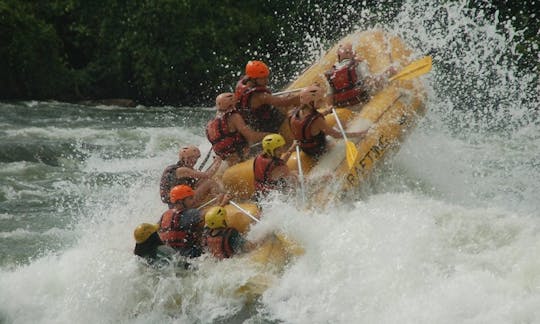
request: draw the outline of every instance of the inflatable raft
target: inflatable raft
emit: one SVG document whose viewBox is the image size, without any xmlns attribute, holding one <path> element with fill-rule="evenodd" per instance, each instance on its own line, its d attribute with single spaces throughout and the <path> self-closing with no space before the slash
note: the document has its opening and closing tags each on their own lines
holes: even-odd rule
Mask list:
<svg viewBox="0 0 540 324">
<path fill-rule="evenodd" d="M 347 131 L 360 131 L 368 129 L 367 136 L 355 142 L 353 140 L 355 151 L 354 161 L 347 162 L 345 142 L 341 139 L 329 139 L 329 151 L 316 163 L 301 152 L 300 156 L 303 172 L 306 177 L 310 205 L 323 205 L 335 201 L 349 192 L 358 189 L 372 173 L 375 166 L 386 156 L 397 148 L 414 126 L 419 117 L 424 114 L 426 95 L 421 81 L 417 79 L 404 79 L 390 81 L 384 88 L 373 96 L 368 103 L 349 107 L 345 109 L 336 109 L 341 122 Z M 353 33 L 344 38 L 326 53 L 320 60 L 304 71 L 300 77 L 289 85 L 286 90 L 299 89 L 318 82 L 321 87 L 327 88 L 324 72 L 330 69 L 337 60 L 336 51 L 339 44 L 348 41 L 352 43 L 358 56 L 362 57 L 367 63 L 371 74 L 376 75 L 382 73 L 392 65 L 399 70 L 408 66 L 413 60 L 412 53 L 400 38 L 378 30 Z M 254 192 L 253 182 L 252 159 L 228 168 L 221 179 L 228 190 L 239 198 L 248 199 Z M 286 120 L 279 131 L 288 142 L 292 142 L 291 133 Z M 297 155 L 293 154 L 287 164 L 291 170 L 297 170 Z M 333 115 L 325 117 L 330 125 L 336 124 Z M 332 179 L 332 185 L 328 185 L 328 179 Z"/>
<path fill-rule="evenodd" d="M 407 134 L 411 131 L 419 117 L 425 113 L 425 94 L 421 80 L 402 78 L 388 83 L 385 87 L 373 96 L 368 103 L 336 110 L 338 117 L 347 131 L 360 131 L 368 129 L 366 137 L 354 142 L 355 155 L 352 161 L 346 160 L 346 146 L 344 140 L 329 139 L 329 150 L 317 163 L 301 152 L 299 157 L 293 154 L 287 163 L 291 170 L 298 170 L 297 158 L 301 160 L 302 170 L 308 184 L 307 196 L 311 205 L 325 205 L 331 202 L 335 202 L 349 192 L 356 190 L 365 182 L 378 163 L 391 152 L 397 149 Z M 286 90 L 299 89 L 317 82 L 323 87 L 328 87 L 323 75 L 336 61 L 336 51 L 339 44 L 349 40 L 355 48 L 357 54 L 366 60 L 372 74 L 379 74 L 394 65 L 398 70 L 411 66 L 412 53 L 399 37 L 390 35 L 378 30 L 354 33 L 346 37 L 333 47 L 317 62 L 310 67 L 295 81 L 288 86 Z M 236 291 L 251 298 L 264 293 L 291 257 L 302 255 L 303 251 L 295 242 L 277 234 L 269 238 L 254 251 L 244 256 L 260 266 L 260 273 L 250 279 Z M 223 175 L 222 180 L 227 190 L 235 195 L 235 199 L 249 199 L 254 192 L 253 159 L 228 168 Z M 254 221 L 233 206 L 227 206 L 228 216 L 227 223 L 245 234 Z M 279 131 L 289 143 L 292 141 L 290 129 L 286 120 Z M 240 206 L 258 217 L 257 205 L 246 203 Z M 335 125 L 336 121 L 333 115 L 329 115 L 325 118 L 330 125 Z"/>
</svg>

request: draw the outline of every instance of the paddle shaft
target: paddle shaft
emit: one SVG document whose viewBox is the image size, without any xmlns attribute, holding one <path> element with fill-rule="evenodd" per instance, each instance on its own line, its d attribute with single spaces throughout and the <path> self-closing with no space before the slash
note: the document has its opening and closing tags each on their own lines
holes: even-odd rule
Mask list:
<svg viewBox="0 0 540 324">
<path fill-rule="evenodd" d="M 408 80 L 412 79 L 429 72 L 432 66 L 432 56 L 426 56 L 411 63 L 406 66 L 399 72 L 395 75 L 389 78 L 389 81 L 400 80 Z"/>
<path fill-rule="evenodd" d="M 198 207 L 197 208 L 197 209 L 201 209 L 216 201 L 217 199 L 218 198 L 214 198 L 210 200 L 205 203 L 204 203 Z"/>
<path fill-rule="evenodd" d="M 300 149 L 298 145 L 296 147 L 296 154 L 298 169 L 300 181 L 300 186 L 303 203 L 306 203 L 305 190 L 304 183 L 304 179 L 302 165 L 300 153 Z"/>
<path fill-rule="evenodd" d="M 200 172 L 203 169 L 207 162 L 210 156 L 212 151 L 212 147 L 211 147 L 202 163 L 201 164 L 198 169 Z"/>
<path fill-rule="evenodd" d="M 348 141 L 347 136 L 339 118 L 339 117 L 335 109 L 336 108 L 332 108 L 332 111 L 334 115 L 336 122 L 341 132 L 343 137 L 346 142 Z"/>
<path fill-rule="evenodd" d="M 253 220 L 257 222 L 260 222 L 260 220 L 258 219 L 249 212 L 243 208 L 233 201 L 229 201 L 229 203 L 238 209 Z"/>
<path fill-rule="evenodd" d="M 304 89 L 302 88 L 298 88 L 300 89 L 295 89 L 289 90 L 273 93 L 272 96 L 278 96 L 291 93 L 295 93 L 300 91 Z"/>
</svg>

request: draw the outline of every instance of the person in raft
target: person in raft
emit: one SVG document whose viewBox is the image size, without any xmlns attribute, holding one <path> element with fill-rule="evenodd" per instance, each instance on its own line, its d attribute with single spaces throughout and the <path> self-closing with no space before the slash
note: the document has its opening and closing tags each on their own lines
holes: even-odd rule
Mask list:
<svg viewBox="0 0 540 324">
<path fill-rule="evenodd" d="M 293 110 L 289 118 L 289 123 L 292 135 L 302 151 L 313 158 L 317 159 L 326 151 L 327 147 L 326 134 L 336 138 L 343 138 L 342 133 L 329 126 L 326 122 L 323 114 L 317 111 L 324 99 L 325 95 L 323 90 L 317 85 L 312 85 L 305 88 L 300 91 L 300 99 L 301 105 Z M 364 137 L 368 130 L 360 132 L 346 132 L 347 137 Z"/>
<path fill-rule="evenodd" d="M 217 110 L 216 117 L 209 122 L 206 127 L 206 135 L 212 146 L 212 148 L 216 155 L 227 162 L 229 166 L 244 161 L 247 157 L 250 145 L 258 142 L 269 133 L 257 132 L 247 126 L 241 114 L 236 110 L 237 100 L 234 93 L 222 93 L 216 97 L 216 108 Z"/>
<path fill-rule="evenodd" d="M 225 219 L 227 214 L 226 209 L 222 207 L 217 206 L 209 209 L 205 215 L 205 228 L 203 236 L 203 245 L 206 251 L 217 259 L 229 258 L 237 254 L 246 252 L 252 249 L 254 245 L 243 238 L 241 234 L 233 227 L 228 227 Z"/>
<path fill-rule="evenodd" d="M 199 204 L 208 194 L 214 194 L 223 193 L 219 184 L 212 178 L 219 168 L 222 161 L 220 157 L 216 157 L 212 165 L 204 172 L 195 170 L 194 167 L 201 155 L 200 150 L 195 146 L 187 146 L 180 149 L 179 154 L 179 159 L 177 163 L 169 166 L 163 172 L 160 182 L 160 192 L 161 200 L 171 208 L 174 206 L 170 199 L 170 189 L 178 185 L 187 185 L 195 189 L 195 204 Z"/>
<path fill-rule="evenodd" d="M 350 42 L 346 42 L 338 46 L 337 53 L 338 62 L 329 70 L 325 72 L 325 77 L 329 84 L 330 96 L 332 105 L 336 107 L 345 107 L 368 102 L 372 95 L 382 89 L 388 82 L 388 78 L 396 73 L 396 69 L 393 67 L 388 68 L 385 72 L 379 75 L 370 75 L 367 62 L 357 57 Z"/>
<path fill-rule="evenodd" d="M 157 232 L 159 229 L 159 224 L 142 223 L 135 228 L 134 233 L 134 237 L 136 242 L 134 250 L 134 254 L 143 259 L 149 265 L 156 268 L 160 268 L 168 265 L 177 260 L 177 266 L 183 268 L 187 268 L 188 264 L 183 260 L 177 258 L 178 254 L 176 250 L 164 243 L 159 236 Z"/>
<path fill-rule="evenodd" d="M 170 192 L 170 200 L 173 206 L 162 215 L 159 222 L 159 236 L 164 243 L 178 251 L 180 255 L 190 258 L 199 257 L 202 253 L 202 235 L 204 224 L 203 216 L 200 210 L 194 208 L 195 204 L 194 197 L 195 193 L 192 188 L 186 185 L 179 185 L 172 188 Z"/>
<path fill-rule="evenodd" d="M 254 130 L 263 132 L 278 133 L 280 127 L 286 116 L 289 107 L 298 105 L 299 101 L 297 94 L 289 94 L 285 96 L 273 96 L 268 87 L 270 71 L 267 65 L 261 61 L 254 60 L 248 62 L 245 68 L 245 74 L 237 83 L 235 90 L 235 95 L 239 101 L 238 106 L 239 111 L 248 125 Z"/>
<path fill-rule="evenodd" d="M 262 144 L 263 152 L 254 158 L 253 162 L 254 180 L 255 193 L 253 199 L 258 202 L 265 198 L 272 190 L 284 191 L 293 187 L 298 183 L 296 174 L 290 171 L 286 163 L 296 146 L 296 142 L 293 143 L 289 149 L 285 152 L 285 146 L 286 142 L 282 136 L 278 134 L 271 134 L 264 137 Z"/>
</svg>

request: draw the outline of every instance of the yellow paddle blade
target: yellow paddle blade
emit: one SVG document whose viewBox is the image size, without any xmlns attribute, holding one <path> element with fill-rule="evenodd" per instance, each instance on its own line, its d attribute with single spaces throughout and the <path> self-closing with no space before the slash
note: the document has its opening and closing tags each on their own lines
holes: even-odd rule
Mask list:
<svg viewBox="0 0 540 324">
<path fill-rule="evenodd" d="M 356 146 L 354 143 L 350 141 L 346 141 L 346 157 L 348 166 L 351 170 L 354 166 L 358 153 Z"/>
<path fill-rule="evenodd" d="M 414 62 L 413 62 L 408 65 L 404 68 L 398 73 L 390 78 L 389 77 L 389 81 L 398 80 L 410 80 L 429 72 L 432 67 L 432 56 L 427 56 Z"/>
</svg>

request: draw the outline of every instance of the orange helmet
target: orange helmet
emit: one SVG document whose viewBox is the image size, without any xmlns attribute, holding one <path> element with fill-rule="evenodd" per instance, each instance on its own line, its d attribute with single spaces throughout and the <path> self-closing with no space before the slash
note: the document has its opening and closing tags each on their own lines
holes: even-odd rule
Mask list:
<svg viewBox="0 0 540 324">
<path fill-rule="evenodd" d="M 301 91 L 299 95 L 300 103 L 303 104 L 311 104 L 312 102 L 316 102 L 323 98 L 324 96 L 323 89 L 316 85 L 311 85 L 301 90 Z"/>
<path fill-rule="evenodd" d="M 216 99 L 216 106 L 219 111 L 225 111 L 235 107 L 237 102 L 237 100 L 234 93 L 226 92 L 228 93 L 223 93 L 217 96 Z"/>
<path fill-rule="evenodd" d="M 190 197 L 194 195 L 194 191 L 193 190 L 190 186 L 184 185 L 179 185 L 172 188 L 169 195 L 172 203 L 176 203 L 177 201 L 182 200 L 188 197 Z"/>
<path fill-rule="evenodd" d="M 352 58 L 354 55 L 353 46 L 352 48 L 352 43 L 348 42 L 347 42 L 340 44 L 337 50 L 338 61 L 339 60 L 346 58 Z"/>
<path fill-rule="evenodd" d="M 199 149 L 195 146 L 187 146 L 182 148 L 181 148 L 179 152 L 179 160 L 181 161 L 187 158 L 193 157 L 197 157 L 197 159 L 199 158 L 201 154 Z"/>
<path fill-rule="evenodd" d="M 257 78 L 261 78 L 268 77 L 270 73 L 268 66 L 264 63 L 265 62 L 253 60 L 248 62 L 245 69 L 245 73 L 248 77 L 253 79 Z"/>
</svg>

